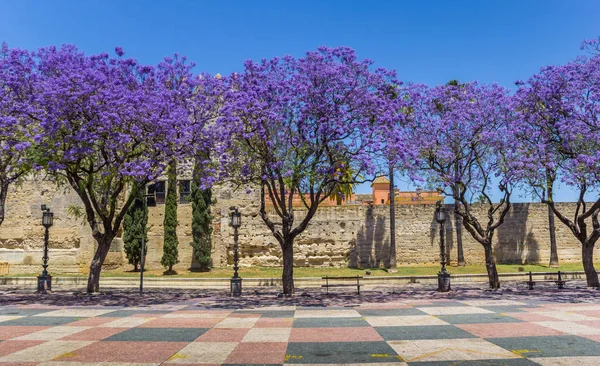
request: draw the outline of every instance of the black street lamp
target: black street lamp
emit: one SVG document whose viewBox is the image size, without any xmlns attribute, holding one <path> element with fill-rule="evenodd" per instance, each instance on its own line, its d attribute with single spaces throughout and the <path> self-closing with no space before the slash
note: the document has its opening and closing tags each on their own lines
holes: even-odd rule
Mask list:
<svg viewBox="0 0 600 366">
<path fill-rule="evenodd" d="M 43 270 L 40 276 L 38 276 L 38 285 L 37 292 L 44 294 L 51 290 L 52 275 L 51 277 L 47 271 L 48 263 L 48 249 L 49 233 L 49 229 L 53 224 L 53 213 L 49 210 L 51 209 L 44 204 L 41 205 L 42 215 L 42 224 L 45 228 L 44 246 L 43 263 Z"/>
<path fill-rule="evenodd" d="M 440 200 L 436 204 L 435 218 L 438 223 L 440 227 L 440 256 L 441 270 L 438 274 L 438 292 L 446 292 L 450 291 L 451 287 L 450 278 L 450 273 L 446 269 L 445 233 L 444 229 L 444 225 L 446 220 L 446 216 L 445 211 Z"/>
<path fill-rule="evenodd" d="M 231 225 L 234 229 L 234 269 L 234 275 L 231 279 L 231 295 L 235 297 L 241 296 L 242 290 L 242 278 L 238 276 L 238 271 L 239 267 L 238 264 L 239 260 L 238 245 L 238 229 L 241 225 L 241 212 L 239 212 L 237 207 L 230 207 L 231 212 L 230 216 L 231 220 Z"/>
</svg>

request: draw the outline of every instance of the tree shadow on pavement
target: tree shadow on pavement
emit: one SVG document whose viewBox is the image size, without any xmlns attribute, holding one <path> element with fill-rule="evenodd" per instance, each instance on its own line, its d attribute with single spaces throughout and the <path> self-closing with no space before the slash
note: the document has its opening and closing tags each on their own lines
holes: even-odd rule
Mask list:
<svg viewBox="0 0 600 366">
<path fill-rule="evenodd" d="M 525 301 L 529 303 L 585 303 L 597 301 L 600 291 L 586 288 L 583 281 L 568 283 L 569 288 L 559 290 L 552 286 L 541 286 L 531 292 L 522 283 L 505 283 L 501 289 L 494 291 L 485 289 L 485 284 L 460 284 L 454 286 L 453 291 L 446 293 L 436 293 L 434 285 L 414 284 L 399 286 L 368 287 L 358 295 L 354 292 L 344 290 L 326 295 L 318 288 L 297 289 L 295 297 L 278 297 L 278 288 L 255 288 L 245 289 L 242 297 L 231 297 L 228 290 L 206 289 L 148 289 L 142 296 L 134 289 L 109 289 L 99 294 L 89 295 L 82 291 L 74 290 L 62 290 L 44 295 L 37 295 L 34 291 L 15 288 L 0 288 L 0 306 L 63 307 L 136 307 L 177 306 L 182 305 L 200 309 L 249 309 L 261 307 L 286 306 L 331 307 L 351 307 L 363 304 L 403 303 L 408 304 L 415 300 L 436 300 L 457 301 L 480 300 L 502 300 Z"/>
</svg>

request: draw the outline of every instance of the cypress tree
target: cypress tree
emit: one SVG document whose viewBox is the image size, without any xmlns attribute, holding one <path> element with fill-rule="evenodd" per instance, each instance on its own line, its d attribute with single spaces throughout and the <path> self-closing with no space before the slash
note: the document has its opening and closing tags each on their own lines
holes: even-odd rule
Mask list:
<svg viewBox="0 0 600 366">
<path fill-rule="evenodd" d="M 138 187 L 135 187 L 131 194 L 137 196 L 127 211 L 123 221 L 123 234 L 124 248 L 129 264 L 134 265 L 134 271 L 138 272 L 138 265 L 140 265 L 141 257 L 141 247 L 142 237 L 145 241 L 144 254 L 145 256 L 147 252 L 147 245 L 148 239 L 147 235 L 148 231 L 147 227 L 148 215 L 148 207 L 144 195 L 144 191 Z"/>
<path fill-rule="evenodd" d="M 167 269 L 166 274 L 173 274 L 173 266 L 179 262 L 178 257 L 178 240 L 176 230 L 178 224 L 177 215 L 178 198 L 177 195 L 177 161 L 172 159 L 168 166 L 167 171 L 168 180 L 167 183 L 167 189 L 165 205 L 165 213 L 163 225 L 164 232 L 163 255 L 161 261 L 161 265 Z"/>
<path fill-rule="evenodd" d="M 200 271 L 209 271 L 211 267 L 211 240 L 212 228 L 211 223 L 212 219 L 210 209 L 212 198 L 212 193 L 210 188 L 206 189 L 201 189 L 195 179 L 192 183 L 191 197 L 192 199 L 192 230 L 193 242 L 189 244 L 193 247 L 194 255 L 200 266 Z"/>
</svg>

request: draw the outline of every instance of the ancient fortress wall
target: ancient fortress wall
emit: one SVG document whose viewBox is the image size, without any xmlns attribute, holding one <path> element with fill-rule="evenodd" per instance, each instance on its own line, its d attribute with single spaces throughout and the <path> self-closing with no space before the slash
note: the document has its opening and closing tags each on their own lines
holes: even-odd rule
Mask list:
<svg viewBox="0 0 600 366">
<path fill-rule="evenodd" d="M 28 181 L 17 187 L 12 187 L 8 197 L 6 218 L 0 229 L 0 262 L 10 262 L 12 273 L 35 273 L 40 270 L 43 242 L 40 204 L 49 204 L 55 215 L 54 225 L 50 230 L 50 268 L 62 272 L 85 272 L 93 253 L 95 243 L 86 224 L 69 214 L 69 207 L 82 205 L 74 192 L 68 188 L 57 190 L 50 182 Z M 389 206 L 337 206 L 320 208 L 306 231 L 296 239 L 295 262 L 296 266 L 357 267 L 365 268 L 385 266 L 389 261 Z M 228 216 L 230 206 L 238 206 L 243 214 L 239 240 L 242 266 L 281 266 L 281 252 L 278 244 L 258 215 L 258 193 L 234 192 L 227 187 L 214 189 L 215 204 L 212 208 L 213 216 L 213 262 L 216 267 L 232 265 L 233 233 Z M 514 204 L 505 222 L 495 234 L 495 255 L 499 263 L 547 263 L 549 259 L 549 237 L 546 205 L 538 203 Z M 435 206 L 431 205 L 398 205 L 396 209 L 397 264 L 415 264 L 436 263 L 439 259 L 439 226 L 433 219 Z M 180 263 L 174 269 L 183 271 L 193 266 L 191 242 L 191 204 L 179 205 L 178 218 L 179 253 Z M 147 268 L 159 268 L 162 254 L 162 224 L 164 216 L 164 204 L 149 210 L 149 244 Z M 568 229 L 557 220 L 557 240 L 560 261 L 580 261 L 581 247 Z M 463 229 L 464 252 L 467 263 L 484 263 L 483 248 Z M 122 239 L 115 239 L 105 265 L 109 268 L 130 268 L 124 255 Z M 452 214 L 446 224 L 446 240 L 451 261 L 456 262 L 456 236 Z M 570 213 L 576 205 L 563 202 L 559 207 Z M 299 222 L 304 212 L 298 211 L 296 217 Z M 477 212 L 483 217 L 485 210 L 481 206 Z"/>
</svg>

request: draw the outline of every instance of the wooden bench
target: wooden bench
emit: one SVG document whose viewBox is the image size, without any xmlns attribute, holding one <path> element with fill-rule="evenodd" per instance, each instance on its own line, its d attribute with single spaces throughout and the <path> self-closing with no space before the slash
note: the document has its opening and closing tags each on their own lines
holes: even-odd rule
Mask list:
<svg viewBox="0 0 600 366">
<path fill-rule="evenodd" d="M 567 281 L 563 280 L 562 277 L 560 270 L 557 274 L 558 276 L 559 277 L 555 280 L 544 280 L 536 281 L 539 282 L 552 282 L 557 284 L 559 290 L 560 289 L 564 289 L 564 286 Z M 536 283 L 532 278 L 532 273 L 530 270 L 529 275 L 529 281 L 526 281 L 529 290 L 533 290 Z"/>
<path fill-rule="evenodd" d="M 345 287 L 352 286 L 350 287 L 356 286 L 357 288 L 357 292 L 360 296 L 360 280 L 364 277 L 356 275 L 358 276 L 340 277 L 336 277 L 326 276 L 321 279 L 325 279 L 326 283 L 320 286 L 326 288 L 326 292 L 328 295 L 328 291 L 330 287 Z M 356 283 L 331 283 L 328 281 L 333 280 L 335 281 L 340 280 L 356 280 Z"/>
</svg>

